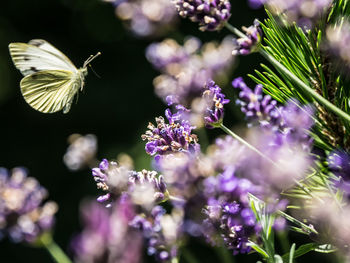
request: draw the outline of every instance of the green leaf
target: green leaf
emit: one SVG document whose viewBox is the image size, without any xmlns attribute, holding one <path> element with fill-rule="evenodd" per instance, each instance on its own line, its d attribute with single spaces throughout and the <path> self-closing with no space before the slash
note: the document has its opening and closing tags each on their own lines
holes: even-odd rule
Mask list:
<svg viewBox="0 0 350 263">
<path fill-rule="evenodd" d="M 294 256 L 295 250 L 295 246 L 296 246 L 294 242 L 290 250 L 289 255 L 289 263 L 293 263 Z"/>
<path fill-rule="evenodd" d="M 246 244 L 251 247 L 257 252 L 265 259 L 269 258 L 269 256 L 266 252 L 265 250 L 255 243 L 251 241 L 248 242 L 250 243 Z"/>
<path fill-rule="evenodd" d="M 350 98 L 350 90 L 344 88 L 341 79 L 337 82 L 336 80 L 339 76 L 331 62 L 324 48 L 325 28 L 324 21 L 319 26 L 307 31 L 303 30 L 295 24 L 288 26 L 283 26 L 278 19 L 267 10 L 268 19 L 261 23 L 264 34 L 265 45 L 261 46 L 260 52 L 274 67 L 273 71 L 270 66 L 261 66 L 267 71 L 263 72 L 259 70 L 255 71 L 255 76 L 248 75 L 255 81 L 263 85 L 264 91 L 278 101 L 284 103 L 291 98 L 295 98 L 303 104 L 314 104 L 317 110 L 315 115 L 318 119 L 312 133 L 315 139 L 315 145 L 325 150 L 336 147 L 344 147 L 346 140 L 350 141 L 350 106 L 348 102 Z M 331 10 L 332 16 L 336 14 L 350 15 L 350 5 L 348 0 L 340 2 L 336 1 Z M 344 130 L 344 136 L 341 134 L 337 134 L 336 130 Z M 337 143 L 344 141 L 338 145 L 334 145 L 336 140 Z M 339 120 L 336 115 L 341 116 Z"/>
<path fill-rule="evenodd" d="M 278 255 L 274 255 L 274 263 L 283 263 L 283 261 L 282 257 Z"/>
<path fill-rule="evenodd" d="M 337 248 L 330 244 L 325 244 L 323 245 L 319 245 L 315 250 L 316 252 L 323 253 L 332 253 L 338 250 L 337 249 Z"/>
<path fill-rule="evenodd" d="M 249 203 L 252 210 L 256 218 L 257 222 L 261 224 L 262 230 L 260 235 L 263 242 L 264 250 L 270 258 L 273 258 L 275 254 L 274 243 L 273 225 L 275 219 L 274 215 L 269 214 L 266 209 L 266 205 L 264 202 L 253 195 L 249 193 L 248 196 Z"/>
<path fill-rule="evenodd" d="M 297 219 L 288 214 L 280 210 L 276 212 L 287 220 L 299 226 L 301 230 L 305 233 L 305 232 L 309 234 L 311 233 L 318 234 L 318 233 L 314 228 L 312 225 L 307 225 L 303 223 Z"/>
<path fill-rule="evenodd" d="M 293 259 L 297 258 L 311 251 L 315 250 L 318 246 L 318 244 L 314 243 L 310 243 L 302 245 L 301 245 L 298 249 L 294 251 L 293 255 Z M 283 261 L 288 262 L 289 259 L 290 261 L 290 252 L 282 256 L 283 260 Z"/>
<path fill-rule="evenodd" d="M 292 226 L 290 226 L 289 229 L 290 230 L 297 233 L 309 236 L 310 233 L 309 232 L 304 230 L 304 229 Z"/>
<path fill-rule="evenodd" d="M 316 243 L 306 243 L 308 244 L 301 245 L 298 249 L 294 251 L 293 256 L 294 259 L 306 254 L 310 252 L 311 251 L 315 251 L 321 253 L 332 253 L 336 251 L 336 250 L 333 246 L 328 244 L 320 245 Z M 287 253 L 282 256 L 283 260 L 283 262 L 287 262 L 291 263 L 290 258 L 291 260 L 291 252 Z"/>
</svg>

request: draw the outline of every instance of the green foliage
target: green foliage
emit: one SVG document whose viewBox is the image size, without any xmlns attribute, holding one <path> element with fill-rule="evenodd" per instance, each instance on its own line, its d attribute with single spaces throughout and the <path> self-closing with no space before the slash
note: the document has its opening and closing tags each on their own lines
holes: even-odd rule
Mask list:
<svg viewBox="0 0 350 263">
<path fill-rule="evenodd" d="M 258 223 L 260 223 L 262 228 L 260 237 L 261 236 L 263 244 L 263 248 L 256 244 L 252 242 L 249 243 L 250 246 L 262 256 L 268 262 L 278 262 L 280 261 L 275 259 L 274 236 L 273 227 L 275 216 L 267 212 L 265 203 L 253 195 L 249 193 L 249 203 L 252 210 Z"/>
<path fill-rule="evenodd" d="M 276 215 L 271 213 L 267 213 L 266 208 L 266 204 L 262 201 L 253 195 L 249 193 L 249 200 L 250 206 L 256 218 L 257 222 L 261 224 L 262 229 L 261 233 L 261 237 L 263 245 L 261 246 L 251 241 L 250 240 L 249 244 L 252 248 L 263 257 L 265 261 L 273 263 L 293 263 L 295 259 L 312 251 L 323 253 L 332 253 L 337 250 L 334 246 L 327 244 L 310 243 L 302 245 L 296 249 L 296 245 L 294 244 L 291 246 L 290 251 L 282 256 L 275 254 L 273 225 L 277 214 L 278 215 L 283 217 L 298 227 L 291 227 L 290 229 L 300 233 L 308 235 L 312 233 L 317 235 L 318 233 L 312 226 L 304 224 L 297 219 L 293 217 L 288 214 L 281 211 L 277 211 Z"/>
<path fill-rule="evenodd" d="M 295 251 L 295 244 L 292 245 L 290 252 L 287 253 L 282 256 L 283 262 L 287 262 L 292 263 L 294 258 L 295 259 L 312 251 L 314 251 L 322 253 L 332 253 L 336 251 L 336 250 L 333 246 L 328 244 L 322 245 L 320 245 L 316 243 L 308 243 L 303 245 L 302 245 L 297 249 Z"/>
<path fill-rule="evenodd" d="M 305 31 L 295 24 L 287 26 L 284 25 L 267 10 L 268 17 L 262 25 L 264 36 L 265 45 L 261 46 L 263 52 L 265 52 L 281 64 L 298 79 L 311 88 L 324 98 L 329 101 L 336 107 L 344 111 L 345 113 L 350 114 L 350 110 L 348 102 L 350 97 L 349 91 L 345 88 L 343 78 L 339 72 L 335 71 L 324 47 L 325 31 L 324 21 L 312 30 Z M 278 101 L 284 104 L 288 99 L 295 98 L 303 104 L 313 104 L 316 110 L 315 117 L 315 124 L 314 129 L 311 135 L 314 137 L 316 146 L 325 150 L 330 150 L 337 146 L 346 149 L 350 148 L 350 140 L 349 136 L 350 126 L 349 122 L 341 119 L 327 109 L 321 104 L 284 71 L 277 67 L 273 68 L 269 65 L 261 64 L 263 70 L 255 70 L 256 75 L 249 75 L 254 81 L 264 86 L 264 91 Z M 340 1 L 332 8 L 328 19 L 332 20 L 335 15 L 340 13 L 343 14 L 349 10 L 349 1 Z"/>
<path fill-rule="evenodd" d="M 292 245 L 289 253 L 289 258 L 288 256 L 289 260 L 289 263 L 293 263 L 293 259 L 295 258 L 295 243 L 292 244 L 294 245 Z"/>
<path fill-rule="evenodd" d="M 344 16 L 350 16 L 350 1 L 348 0 L 337 0 L 339 1 L 334 1 L 333 5 L 330 11 L 327 19 L 327 23 L 333 23 L 337 21 L 339 17 Z"/>
</svg>

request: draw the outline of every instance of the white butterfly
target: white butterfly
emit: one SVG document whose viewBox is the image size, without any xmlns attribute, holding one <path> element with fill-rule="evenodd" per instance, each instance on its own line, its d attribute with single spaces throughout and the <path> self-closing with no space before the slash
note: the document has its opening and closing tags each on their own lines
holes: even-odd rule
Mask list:
<svg viewBox="0 0 350 263">
<path fill-rule="evenodd" d="M 94 56 L 90 56 L 84 63 L 82 68 L 77 69 L 71 61 L 61 52 L 45 40 L 38 39 L 34 39 L 26 43 L 10 43 L 9 48 L 12 59 L 17 69 L 19 69 L 24 76 L 20 83 L 21 91 L 25 100 L 30 106 L 39 111 L 45 113 L 53 113 L 61 110 L 65 113 L 69 112 L 71 106 L 74 98 L 78 91 L 83 89 L 84 83 L 84 79 L 87 74 L 87 65 L 95 58 L 101 54 L 100 52 Z"/>
</svg>

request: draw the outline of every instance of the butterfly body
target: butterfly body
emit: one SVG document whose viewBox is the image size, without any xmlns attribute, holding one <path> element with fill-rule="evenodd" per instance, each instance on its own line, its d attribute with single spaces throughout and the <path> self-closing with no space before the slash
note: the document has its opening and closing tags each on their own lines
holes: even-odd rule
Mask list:
<svg viewBox="0 0 350 263">
<path fill-rule="evenodd" d="M 53 46 L 44 40 L 39 39 L 35 39 L 25 43 L 11 43 L 9 46 L 10 54 L 15 65 L 21 72 L 24 76 L 20 83 L 21 91 L 25 100 L 30 106 L 39 111 L 45 113 L 53 113 L 62 110 L 64 114 L 69 111 L 74 98 L 78 91 L 83 89 L 85 76 L 87 75 L 87 66 L 99 53 L 95 56 L 88 59 L 82 68 L 77 69 L 71 61 L 66 56 Z"/>
</svg>

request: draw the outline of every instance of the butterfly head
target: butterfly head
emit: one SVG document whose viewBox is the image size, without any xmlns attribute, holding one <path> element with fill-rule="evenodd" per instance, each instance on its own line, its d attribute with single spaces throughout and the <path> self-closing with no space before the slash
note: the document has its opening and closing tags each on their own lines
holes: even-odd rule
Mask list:
<svg viewBox="0 0 350 263">
<path fill-rule="evenodd" d="M 92 55 L 84 62 L 83 67 L 86 71 L 87 73 L 87 66 L 97 57 L 101 55 L 101 52 L 98 52 L 96 55 Z M 85 76 L 87 74 L 86 72 Z"/>
</svg>

